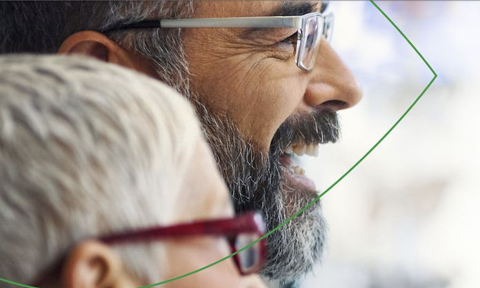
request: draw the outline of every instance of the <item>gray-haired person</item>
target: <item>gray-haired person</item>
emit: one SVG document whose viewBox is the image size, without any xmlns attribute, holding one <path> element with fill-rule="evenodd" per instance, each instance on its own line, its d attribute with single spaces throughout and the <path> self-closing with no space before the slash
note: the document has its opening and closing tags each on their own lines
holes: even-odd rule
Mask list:
<svg viewBox="0 0 480 288">
<path fill-rule="evenodd" d="M 120 1 L 47 1 L 9 1 L 0 3 L 0 53 L 54 53 L 83 54 L 140 71 L 173 87 L 187 97 L 195 106 L 221 172 L 234 199 L 237 212 L 261 208 L 266 216 L 269 229 L 276 227 L 317 196 L 316 188 L 298 164 L 295 155 L 318 155 L 319 144 L 335 142 L 340 134 L 336 111 L 354 106 L 360 99 L 361 94 L 356 80 L 329 43 L 332 34 L 333 16 L 327 10 L 327 1 Z M 319 203 L 315 203 L 299 217 L 270 236 L 268 261 L 261 274 L 286 284 L 301 278 L 321 257 L 325 239 L 325 224 Z"/>
<path fill-rule="evenodd" d="M 259 237 L 264 231 L 261 216 L 253 214 L 234 217 L 234 209 L 226 187 L 215 165 L 213 157 L 201 133 L 199 124 L 189 103 L 166 85 L 116 65 L 108 65 L 92 59 L 61 56 L 27 56 L 0 57 L 0 278 L 41 287 L 86 288 L 130 288 L 165 281 L 200 268 L 224 257 Z M 264 257 L 261 241 L 256 246 L 206 270 L 171 283 L 165 287 L 264 287 L 258 276 L 241 276 L 259 271 Z M 10 286 L 0 281 L 1 288 Z"/>
</svg>

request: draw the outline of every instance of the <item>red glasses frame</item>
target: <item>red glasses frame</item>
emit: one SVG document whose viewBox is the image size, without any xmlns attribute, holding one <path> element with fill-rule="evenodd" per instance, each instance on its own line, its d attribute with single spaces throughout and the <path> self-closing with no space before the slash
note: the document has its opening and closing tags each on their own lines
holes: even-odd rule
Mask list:
<svg viewBox="0 0 480 288">
<path fill-rule="evenodd" d="M 242 268 L 241 261 L 239 254 L 243 252 L 243 249 L 238 250 L 235 244 L 238 236 L 244 234 L 256 234 L 260 238 L 265 234 L 266 230 L 263 218 L 260 213 L 251 212 L 232 218 L 227 218 L 211 220 L 204 220 L 167 226 L 160 226 L 133 231 L 96 238 L 106 244 L 119 244 L 127 242 L 146 241 L 154 241 L 158 239 L 178 237 L 196 236 L 209 235 L 222 237 L 226 237 L 229 243 L 234 262 L 241 276 L 259 272 L 266 260 L 266 251 L 265 239 L 261 239 L 256 244 L 258 249 L 257 251 L 255 265 L 250 267 L 246 270 Z M 50 275 L 61 267 L 61 263 L 59 262 L 35 281 L 33 287 L 38 287 Z M 250 247 L 245 251 L 256 248 Z"/>
<path fill-rule="evenodd" d="M 244 250 L 236 248 L 237 236 L 244 234 L 256 234 L 260 238 L 265 234 L 266 230 L 263 218 L 259 212 L 250 212 L 233 218 L 227 218 L 211 220 L 204 220 L 167 226 L 160 226 L 138 230 L 98 238 L 99 240 L 107 244 L 118 244 L 123 242 L 150 241 L 167 238 L 194 236 L 202 236 L 209 235 L 222 237 L 226 237 L 229 243 L 234 262 L 241 276 L 259 272 L 266 260 L 266 250 L 265 239 L 262 239 L 256 243 L 258 251 L 257 257 L 254 266 L 244 269 L 242 268 L 241 261 L 239 254 Z M 246 250 L 255 248 L 249 247 Z"/>
</svg>

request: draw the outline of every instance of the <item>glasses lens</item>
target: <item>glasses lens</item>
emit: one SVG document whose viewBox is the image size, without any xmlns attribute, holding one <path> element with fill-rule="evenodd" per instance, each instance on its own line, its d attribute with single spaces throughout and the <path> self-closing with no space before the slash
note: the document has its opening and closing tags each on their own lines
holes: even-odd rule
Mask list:
<svg viewBox="0 0 480 288">
<path fill-rule="evenodd" d="M 257 243 L 241 252 L 237 254 L 239 262 L 240 270 L 241 268 L 242 273 L 247 274 L 257 272 L 258 266 L 260 259 L 260 242 Z M 252 242 L 258 239 L 258 235 L 254 234 L 239 234 L 235 243 L 235 249 L 238 251 Z"/>
<path fill-rule="evenodd" d="M 301 46 L 299 58 L 301 67 L 307 70 L 311 70 L 313 68 L 318 50 L 321 37 L 321 33 L 323 29 L 323 21 L 321 17 L 315 15 L 311 17 L 305 19 L 303 32 L 303 36 L 301 40 Z"/>
<path fill-rule="evenodd" d="M 326 16 L 324 26 L 324 30 L 323 32 L 326 39 L 327 39 L 330 43 L 333 35 L 334 23 L 334 18 L 333 14 L 331 14 Z"/>
</svg>

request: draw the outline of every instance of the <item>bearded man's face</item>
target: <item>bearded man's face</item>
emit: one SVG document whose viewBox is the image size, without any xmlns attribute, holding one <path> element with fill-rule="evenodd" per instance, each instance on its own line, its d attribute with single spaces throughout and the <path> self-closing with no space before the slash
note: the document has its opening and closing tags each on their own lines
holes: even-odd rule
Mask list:
<svg viewBox="0 0 480 288">
<path fill-rule="evenodd" d="M 315 67 L 309 72 L 299 69 L 295 62 L 295 45 L 292 41 L 291 29 L 197 28 L 184 30 L 184 45 L 191 74 L 191 98 L 196 107 L 220 169 L 235 200 L 237 212 L 254 209 L 263 211 L 270 229 L 275 228 L 318 196 L 313 182 L 305 176 L 292 155 L 306 153 L 313 156 L 317 154 L 319 144 L 337 141 L 339 134 L 339 127 L 336 111 L 350 107 L 359 102 L 361 93 L 352 74 L 333 50 L 327 41 L 321 41 Z M 268 240 L 268 257 L 267 264 L 262 273 L 266 276 L 287 282 L 295 279 L 311 269 L 313 265 L 321 256 L 325 238 L 325 224 L 318 201 L 298 217 L 270 236 Z M 301 15 L 311 12 L 320 12 L 323 2 L 239 1 L 208 1 L 198 3 L 194 18 L 269 16 L 280 13 L 284 15 Z"/>
</svg>

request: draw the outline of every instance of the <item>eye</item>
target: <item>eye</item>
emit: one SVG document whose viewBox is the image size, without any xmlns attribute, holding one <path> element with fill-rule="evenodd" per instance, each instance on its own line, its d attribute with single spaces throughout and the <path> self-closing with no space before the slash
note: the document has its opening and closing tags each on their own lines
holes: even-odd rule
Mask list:
<svg viewBox="0 0 480 288">
<path fill-rule="evenodd" d="M 298 36 L 298 32 L 296 32 L 286 38 L 280 41 L 279 43 L 282 44 L 296 45 L 297 44 Z"/>
</svg>

